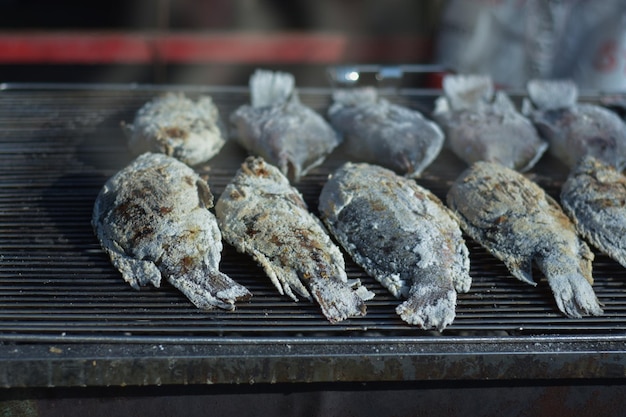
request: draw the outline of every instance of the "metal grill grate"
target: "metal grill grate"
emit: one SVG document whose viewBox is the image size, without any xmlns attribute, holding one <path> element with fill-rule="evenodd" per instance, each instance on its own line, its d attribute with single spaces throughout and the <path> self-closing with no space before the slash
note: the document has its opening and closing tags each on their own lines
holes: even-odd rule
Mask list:
<svg viewBox="0 0 626 417">
<path fill-rule="evenodd" d="M 0 337 L 2 341 L 56 340 L 60 337 L 113 339 L 121 337 L 131 341 L 133 337 L 173 338 L 258 336 L 319 337 L 371 336 L 382 337 L 424 336 L 434 334 L 409 327 L 396 316 L 394 309 L 399 302 L 346 257 L 349 276 L 359 278 L 377 295 L 368 305 L 368 316 L 332 325 L 323 318 L 317 306 L 305 301 L 296 303 L 278 295 L 259 267 L 252 261 L 226 245 L 222 260 L 222 270 L 251 290 L 255 295 L 250 302 L 240 304 L 235 312 L 200 312 L 170 285 L 134 291 L 121 278 L 99 246 L 90 227 L 92 203 L 105 180 L 130 161 L 119 124 L 121 120 L 132 121 L 135 112 L 144 102 L 165 89 L 107 86 L 103 88 L 53 87 L 21 88 L 7 86 L 0 94 Z M 620 333 L 626 330 L 626 270 L 599 253 L 594 264 L 595 289 L 605 308 L 605 316 L 571 320 L 558 313 L 548 286 L 543 278 L 535 289 L 515 280 L 502 264 L 470 240 L 472 287 L 468 294 L 459 294 L 456 320 L 442 335 L 484 335 L 511 336 L 545 334 L 587 335 Z M 209 183 L 217 199 L 245 156 L 245 152 L 231 142 L 212 162 L 197 169 L 209 177 Z M 445 150 L 419 182 L 443 199 L 450 183 L 465 166 Z M 312 210 L 316 213 L 317 197 L 328 173 L 344 161 L 339 149 L 326 163 L 304 179 L 299 187 Z M 545 157 L 531 176 L 556 197 L 566 171 L 558 162 Z M 239 88 L 206 88 L 199 91 L 211 94 L 225 117 L 248 98 L 246 90 Z M 428 109 L 435 96 L 431 92 L 408 91 L 390 98 L 420 109 Z M 301 94 L 302 101 L 323 112 L 329 102 L 328 90 L 303 90 Z"/>
</svg>

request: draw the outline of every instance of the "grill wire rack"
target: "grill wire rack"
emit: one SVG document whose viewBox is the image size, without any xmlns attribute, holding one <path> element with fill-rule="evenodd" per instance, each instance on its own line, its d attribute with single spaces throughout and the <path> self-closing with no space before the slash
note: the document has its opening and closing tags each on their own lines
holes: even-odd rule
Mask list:
<svg viewBox="0 0 626 417">
<path fill-rule="evenodd" d="M 225 121 L 233 110 L 250 99 L 246 87 L 228 87 L 112 85 L 0 84 L 0 364 L 0 386 L 152 385 L 186 383 L 297 382 L 552 378 L 624 378 L 626 374 L 626 269 L 597 251 L 594 263 L 595 290 L 606 311 L 603 316 L 569 320 L 558 312 L 546 280 L 536 271 L 537 287 L 533 288 L 513 278 L 501 263 L 468 238 L 473 286 L 468 294 L 459 294 L 456 320 L 443 332 L 420 330 L 406 324 L 394 313 L 398 301 L 345 255 L 349 278 L 358 278 L 377 296 L 368 303 L 368 315 L 336 324 L 327 323 L 316 304 L 303 301 L 297 303 L 279 295 L 254 261 L 225 244 L 220 269 L 251 290 L 254 295 L 249 302 L 239 303 L 235 312 L 197 310 L 183 295 L 165 282 L 161 288 L 131 289 L 114 269 L 92 232 L 90 221 L 94 201 L 105 180 L 131 161 L 119 122 L 131 122 L 137 109 L 154 96 L 169 91 L 211 95 Z M 217 199 L 247 154 L 232 141 L 211 162 L 197 166 Z M 446 149 L 417 181 L 443 199 L 452 182 L 466 166 Z M 328 175 L 346 160 L 341 147 L 297 185 L 313 213 L 317 213 L 317 197 Z M 556 199 L 568 170 L 547 154 L 528 175 Z M 439 92 L 435 90 L 381 89 L 382 96 L 429 114 Z M 331 101 L 330 89 L 312 88 L 299 90 L 301 100 L 323 114 Z M 598 102 L 598 95 L 582 98 Z"/>
</svg>

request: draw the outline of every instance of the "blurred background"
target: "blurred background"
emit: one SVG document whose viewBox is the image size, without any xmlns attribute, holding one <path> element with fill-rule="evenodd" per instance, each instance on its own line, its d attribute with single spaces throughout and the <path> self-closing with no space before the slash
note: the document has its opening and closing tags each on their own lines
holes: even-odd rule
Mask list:
<svg viewBox="0 0 626 417">
<path fill-rule="evenodd" d="M 582 0 L 316 0 L 94 0 L 89 2 L 74 0 L 0 0 L 0 82 L 42 81 L 47 82 L 122 82 L 244 85 L 253 68 L 264 67 L 294 71 L 299 85 L 325 86 L 327 82 L 324 69 L 330 66 L 348 64 L 439 64 L 450 71 L 490 73 L 499 85 L 520 87 L 531 77 L 573 77 L 582 87 L 613 91 L 626 88 L 626 2 L 622 0 L 587 1 Z M 438 78 L 422 77 L 411 81 L 416 86 L 436 86 Z"/>
<path fill-rule="evenodd" d="M 346 65 L 430 65 L 431 74 L 402 77 L 403 86 L 438 88 L 442 73 L 449 71 L 490 74 L 499 86 L 520 88 L 533 77 L 573 77 L 584 88 L 607 91 L 626 91 L 626 0 L 168 0 L 0 0 L 0 91 L 3 83 L 120 83 L 222 85 L 246 85 L 253 70 L 260 67 L 295 73 L 297 86 L 328 87 L 327 68 Z M 188 415 L 222 414 L 238 407 L 242 415 L 367 415 L 385 411 L 399 415 L 564 415 L 575 409 L 579 416 L 617 415 L 624 403 L 622 365 L 616 362 L 613 380 L 520 380 L 513 374 L 510 380 L 467 380 L 324 384 L 241 384 L 205 386 L 97 387 L 8 392 L 0 390 L 0 415 L 86 415 L 90 416 L 179 414 Z M 16 162 L 6 167 L 7 177 L 25 159 L 15 151 L 32 138 L 31 125 L 11 116 L 5 133 Z M 591 372 L 603 363 L 604 355 L 586 352 L 562 352 L 583 361 Z M 57 139 L 64 119 L 43 135 Z M 42 114 L 55 103 L 48 99 L 43 107 L 33 106 L 33 114 Z M 73 103 L 65 99 L 63 112 L 73 112 Z M 7 200 L 13 205 L 10 192 L 18 186 L 11 179 Z M 96 137 L 104 144 L 111 129 Z M 70 378 L 82 368 L 63 370 Z M 498 357 L 483 366 L 499 366 Z M 45 357 L 36 363 L 46 370 Z M 53 155 L 65 156 L 55 146 Z M 94 121 L 104 113 L 93 112 Z M 56 116 L 45 115 L 45 122 Z M 69 137 L 63 143 L 79 139 Z"/>
<path fill-rule="evenodd" d="M 369 0 L 127 0 L 96 0 L 89 2 L 74 0 L 0 0 L 0 82 L 17 81 L 61 81 L 214 84 L 245 85 L 252 70 L 260 66 L 296 72 L 298 84 L 327 85 L 324 68 L 343 63 L 405 63 L 428 62 L 432 61 L 432 41 L 442 1 L 388 0 L 384 2 Z"/>
</svg>

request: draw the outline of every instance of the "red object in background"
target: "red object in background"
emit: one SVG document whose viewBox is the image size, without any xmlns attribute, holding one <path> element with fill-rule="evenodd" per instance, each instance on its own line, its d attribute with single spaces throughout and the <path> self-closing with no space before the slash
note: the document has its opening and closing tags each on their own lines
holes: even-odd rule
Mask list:
<svg viewBox="0 0 626 417">
<path fill-rule="evenodd" d="M 144 37 L 121 34 L 93 34 L 39 33 L 30 33 L 28 34 L 8 34 L 0 35 L 0 63 L 9 64 L 59 64 L 63 63 L 80 64 L 126 63 L 142 63 L 149 62 L 153 55 L 149 44 Z"/>
<path fill-rule="evenodd" d="M 332 33 L 280 33 L 270 34 L 248 33 L 170 33 L 84 32 L 0 32 L 0 64 L 139 64 L 155 62 L 180 63 L 234 63 L 249 64 L 262 63 L 285 64 L 332 64 L 344 62 L 375 62 L 379 63 L 418 62 L 428 62 L 430 58 L 431 42 L 418 37 L 406 36 L 393 36 L 380 38 L 356 37 Z"/>
<path fill-rule="evenodd" d="M 436 72 L 429 74 L 427 78 L 426 85 L 429 88 L 438 89 L 442 89 L 443 84 L 443 80 L 446 75 L 450 73 L 451 72 Z"/>
<path fill-rule="evenodd" d="M 196 35 L 172 34 L 152 39 L 154 51 L 162 61 L 176 63 L 201 62 L 256 63 L 332 63 L 340 60 L 346 48 L 346 39 L 338 35 L 308 35 L 304 34 L 270 35 L 245 34 L 241 35 Z"/>
</svg>

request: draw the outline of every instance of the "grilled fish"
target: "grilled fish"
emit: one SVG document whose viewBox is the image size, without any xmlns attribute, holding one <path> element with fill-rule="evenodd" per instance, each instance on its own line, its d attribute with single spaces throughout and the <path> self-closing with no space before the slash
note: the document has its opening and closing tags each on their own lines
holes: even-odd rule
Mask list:
<svg viewBox="0 0 626 417">
<path fill-rule="evenodd" d="M 300 102 L 297 94 L 293 75 L 287 73 L 258 70 L 251 76 L 250 83 L 251 105 L 242 105 L 229 117 L 236 130 L 235 140 L 253 155 L 262 157 L 269 163 L 278 167 L 284 175 L 296 182 L 313 168 L 321 164 L 325 159 L 341 142 L 338 135 L 322 116 Z"/>
<path fill-rule="evenodd" d="M 502 91 L 495 92 L 491 78 L 487 76 L 471 75 L 450 75 L 445 77 L 443 82 L 444 96 L 436 100 L 436 107 L 433 115 L 436 121 L 442 126 L 446 136 L 446 144 L 457 156 L 468 164 L 478 161 L 497 162 L 507 167 L 523 172 L 533 167 L 547 149 L 547 143 L 541 139 L 532 123 L 516 109 L 509 97 Z"/>
<path fill-rule="evenodd" d="M 126 282 L 136 289 L 149 284 L 159 287 L 163 277 L 185 295 L 193 304 L 202 309 L 218 308 L 233 310 L 235 301 L 248 299 L 251 295 L 248 290 L 218 270 L 222 247 L 221 235 L 215 217 L 209 210 L 213 203 L 213 197 L 206 182 L 185 164 L 171 157 L 161 154 L 145 153 L 109 179 L 100 191 L 93 208 L 92 224 L 96 235 L 105 251 Z"/>
<path fill-rule="evenodd" d="M 496 163 L 477 162 L 460 175 L 449 191 L 447 198 L 448 206 L 457 213 L 464 231 L 496 257 L 503 261 L 513 276 L 532 285 L 536 285 L 532 278 L 532 261 L 547 278 L 559 309 L 568 317 L 580 317 L 586 315 L 599 315 L 603 313 L 592 287 L 592 261 L 594 257 L 588 246 L 577 236 L 574 226 L 556 202 L 537 185 L 519 173 Z"/>
<path fill-rule="evenodd" d="M 581 158 L 587 155 L 591 155 L 621 170 L 626 168 L 626 125 L 620 117 L 614 112 L 601 106 L 587 103 L 578 103 L 578 90 L 576 85 L 573 81 L 565 80 L 532 80 L 526 85 L 530 101 L 525 101 L 524 112 L 528 114 L 540 133 L 550 144 L 550 152 L 571 168 L 575 166 Z"/>
<path fill-rule="evenodd" d="M 376 89 L 368 87 L 349 90 L 338 90 L 333 93 L 333 103 L 327 112 L 332 126 L 343 135 L 346 151 L 353 161 L 375 163 L 411 177 L 418 177 L 425 168 L 432 163 L 441 150 L 444 140 L 443 132 L 435 123 L 424 118 L 420 112 L 392 103 L 379 97 Z"/>
<path fill-rule="evenodd" d="M 122 127 L 128 139 L 128 147 L 135 156 L 147 152 L 162 153 L 175 158 L 189 165 L 195 165 L 208 161 L 218 153 L 226 142 L 226 133 L 217 108 L 209 96 L 201 96 L 195 101 L 182 94 L 168 93 L 150 101 L 138 110 L 132 124 L 122 123 Z"/>
<path fill-rule="evenodd" d="M 626 177 L 612 166 L 603 162 L 592 156 L 585 156 L 569 175 L 561 190 L 561 202 L 565 212 L 570 216 L 580 234 L 601 251 L 608 255 L 626 268 Z"/>
<path fill-rule="evenodd" d="M 295 293 L 308 299 L 313 298 L 320 306 L 325 317 L 331 322 L 339 322 L 347 318 L 366 315 L 365 301 L 374 295 L 358 282 L 348 282 L 343 256 L 340 250 L 331 240 L 320 220 L 311 214 L 298 190 L 291 186 L 287 178 L 275 167 L 267 163 L 261 157 L 248 157 L 216 203 L 216 213 L 224 238 L 240 252 L 249 254 L 260 264 L 281 295 L 285 294 L 297 301 Z"/>
<path fill-rule="evenodd" d="M 396 312 L 406 322 L 424 328 L 436 328 L 441 331 L 452 322 L 455 316 L 457 292 L 467 292 L 471 284 L 468 249 L 465 245 L 458 222 L 455 217 L 434 194 L 416 184 L 413 180 L 399 176 L 387 169 L 363 163 L 357 164 L 348 162 L 338 169 L 323 187 L 319 200 L 320 215 L 330 231 L 355 261 L 384 286 L 396 297 L 408 297 L 408 300 L 398 306 Z"/>
</svg>

